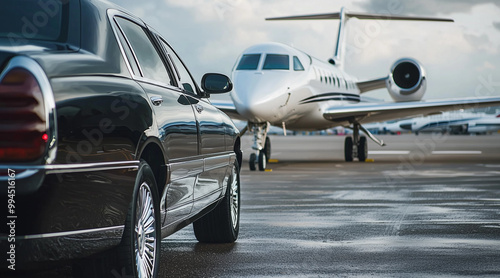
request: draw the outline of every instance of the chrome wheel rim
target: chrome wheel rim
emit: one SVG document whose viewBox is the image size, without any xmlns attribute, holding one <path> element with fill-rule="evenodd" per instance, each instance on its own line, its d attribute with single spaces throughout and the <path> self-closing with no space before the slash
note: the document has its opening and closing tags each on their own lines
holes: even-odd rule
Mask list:
<svg viewBox="0 0 500 278">
<path fill-rule="evenodd" d="M 238 182 L 237 171 L 236 167 L 234 167 L 230 189 L 230 197 L 231 213 L 232 223 L 233 229 L 236 229 L 238 224 L 239 210 L 239 191 Z"/>
<path fill-rule="evenodd" d="M 139 278 L 148 277 L 153 277 L 155 269 L 156 247 L 155 212 L 150 188 L 146 182 L 143 182 L 140 187 L 136 204 L 135 221 L 135 238 L 134 243 L 137 274 Z"/>
</svg>

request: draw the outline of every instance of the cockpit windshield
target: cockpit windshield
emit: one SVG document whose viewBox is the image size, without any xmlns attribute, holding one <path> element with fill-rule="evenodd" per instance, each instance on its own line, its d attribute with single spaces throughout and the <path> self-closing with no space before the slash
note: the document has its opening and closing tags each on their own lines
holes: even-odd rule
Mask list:
<svg viewBox="0 0 500 278">
<path fill-rule="evenodd" d="M 261 54 L 247 54 L 243 55 L 236 69 L 237 70 L 257 70 L 258 65 L 260 60 Z"/>
<path fill-rule="evenodd" d="M 289 57 L 288 55 L 276 54 L 267 54 L 264 62 L 263 69 L 264 70 L 289 70 Z"/>
<path fill-rule="evenodd" d="M 294 69 L 296 71 L 304 71 L 304 68 L 302 64 L 297 56 L 295 56 L 293 57 Z"/>
</svg>

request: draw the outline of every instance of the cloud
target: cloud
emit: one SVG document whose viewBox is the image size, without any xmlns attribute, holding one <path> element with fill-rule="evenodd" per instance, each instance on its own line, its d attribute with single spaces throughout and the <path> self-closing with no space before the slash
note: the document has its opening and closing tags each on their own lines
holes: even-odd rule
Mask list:
<svg viewBox="0 0 500 278">
<path fill-rule="evenodd" d="M 500 80 L 500 69 L 494 66 L 500 64 L 500 22 L 497 17 L 500 12 L 500 2 L 481 0 L 472 2 L 464 0 L 453 1 L 433 0 L 414 1 L 342 0 L 333 1 L 327 0 L 275 0 L 271 1 L 261 0 L 158 0 L 152 1 L 112 0 L 143 19 L 157 30 L 177 51 L 197 80 L 206 72 L 221 72 L 229 75 L 238 55 L 246 48 L 254 44 L 270 41 L 275 41 L 291 45 L 325 61 L 333 55 L 339 21 L 286 21 L 276 22 L 264 21 L 265 17 L 335 12 L 343 6 L 352 11 L 369 12 L 389 12 L 427 16 L 452 17 L 456 23 L 446 23 L 350 20 L 347 41 L 349 54 L 346 58 L 346 71 L 362 80 L 385 76 L 393 62 L 401 57 L 412 57 L 422 62 L 428 73 L 429 87 L 425 98 L 457 97 L 471 95 L 478 83 L 478 76 L 493 76 L 493 80 Z"/>
<path fill-rule="evenodd" d="M 257 43 L 269 41 L 277 41 L 293 45 L 306 51 L 315 53 L 325 60 L 332 56 L 336 33 L 337 22 L 273 22 L 265 21 L 265 17 L 272 16 L 318 12 L 318 7 L 332 11 L 336 11 L 340 8 L 339 4 L 326 3 L 322 0 L 313 0 L 307 3 L 297 0 L 282 0 L 272 1 L 256 0 L 252 1 L 236 0 L 188 0 L 184 1 L 168 0 L 159 0 L 148 6 L 140 2 L 129 0 L 122 1 L 112 0 L 130 10 L 156 29 L 175 49 L 186 63 L 198 80 L 206 71 L 215 71 L 230 74 L 231 68 L 239 54 L 246 48 Z M 335 26 L 332 31 L 327 27 Z"/>
<path fill-rule="evenodd" d="M 499 7 L 500 7 L 500 2 L 489 0 L 477 0 L 473 1 L 467 0 L 424 0 L 420 1 L 386 0 L 370 0 L 366 1 L 361 1 L 357 2 L 361 7 L 367 11 L 374 11 L 378 12 L 382 10 L 387 10 L 387 7 L 391 5 L 401 5 L 402 12 L 405 14 L 424 15 L 429 15 L 450 14 L 459 12 L 468 13 L 476 5 L 487 4 L 492 3 Z"/>
<path fill-rule="evenodd" d="M 494 28 L 498 30 L 499 32 L 500 30 L 500 22 L 493 22 L 493 24 Z"/>
</svg>

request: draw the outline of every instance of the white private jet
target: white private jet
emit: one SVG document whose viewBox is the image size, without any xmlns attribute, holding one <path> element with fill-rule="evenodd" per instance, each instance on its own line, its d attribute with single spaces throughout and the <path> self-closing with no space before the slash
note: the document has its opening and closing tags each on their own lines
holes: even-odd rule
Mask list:
<svg viewBox="0 0 500 278">
<path fill-rule="evenodd" d="M 400 120 L 393 120 L 384 122 L 364 124 L 364 128 L 375 134 L 384 134 L 388 133 L 392 134 L 412 132 L 417 135 L 420 133 L 436 133 L 465 134 L 486 134 L 500 131 L 500 115 L 473 112 L 457 111 L 451 111 L 436 115 L 432 115 L 424 117 L 418 117 Z"/>
<path fill-rule="evenodd" d="M 454 22 L 450 19 L 356 13 L 348 12 L 342 8 L 340 13 L 323 14 L 274 18 L 266 20 L 340 19 L 335 55 L 329 62 L 323 62 L 295 48 L 279 43 L 265 43 L 252 46 L 245 50 L 238 59 L 232 73 L 234 89 L 231 95 L 232 103 L 214 103 L 233 118 L 249 122 L 242 132 L 251 131 L 254 136 L 253 148 L 256 152 L 251 154 L 249 162 L 251 170 L 256 170 L 256 165 L 263 172 L 271 155 L 271 145 L 267 133 L 271 125 L 293 130 L 321 130 L 338 126 L 352 128 L 354 136 L 345 138 L 345 161 L 351 161 L 356 158 L 363 162 L 367 157 L 367 138 L 359 135 L 361 129 L 370 139 L 381 145 L 385 144 L 365 129 L 362 124 L 372 122 L 378 122 L 412 116 L 433 114 L 437 112 L 475 107 L 500 105 L 500 97 L 443 100 L 437 101 L 420 101 L 426 89 L 426 79 L 423 67 L 414 59 L 404 58 L 395 62 L 387 77 L 361 82 L 343 70 L 344 56 L 345 27 L 349 18 L 368 19 L 437 21 Z M 375 103 L 362 101 L 361 93 L 386 87 L 395 102 Z"/>
<path fill-rule="evenodd" d="M 426 117 L 421 117 L 410 119 L 412 121 L 401 124 L 400 126 L 409 130 L 417 134 L 421 132 L 448 132 L 452 134 L 484 134 L 500 130 L 500 115 L 469 112 L 447 112 L 440 115 L 433 115 Z"/>
</svg>

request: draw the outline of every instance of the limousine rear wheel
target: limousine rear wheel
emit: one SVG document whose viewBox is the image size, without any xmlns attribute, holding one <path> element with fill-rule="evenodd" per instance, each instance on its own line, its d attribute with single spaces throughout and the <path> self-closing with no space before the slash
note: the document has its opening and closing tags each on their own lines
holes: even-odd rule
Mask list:
<svg viewBox="0 0 500 278">
<path fill-rule="evenodd" d="M 204 243 L 231 243 L 236 241 L 239 232 L 240 208 L 240 178 L 238 161 L 235 161 L 229 178 L 226 192 L 224 197 L 216 208 L 204 216 L 193 223 L 194 232 L 198 241 Z"/>
<path fill-rule="evenodd" d="M 149 165 L 145 161 L 141 161 L 139 168 L 134 191 L 133 198 L 126 221 L 124 234 L 121 246 L 121 264 L 125 269 L 128 274 L 132 274 L 132 277 L 157 277 L 159 265 L 161 234 L 160 221 L 159 200 L 156 183 L 153 173 Z"/>
</svg>

